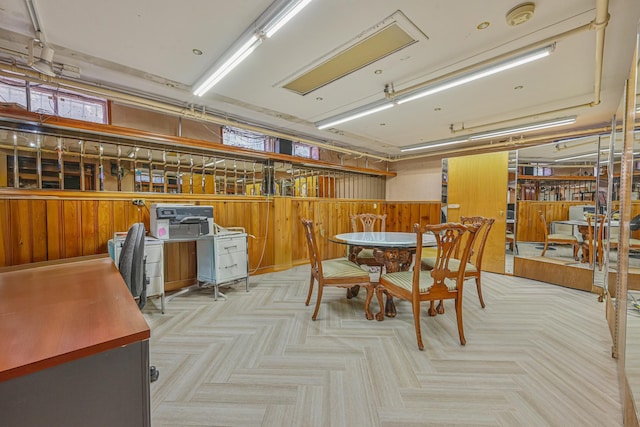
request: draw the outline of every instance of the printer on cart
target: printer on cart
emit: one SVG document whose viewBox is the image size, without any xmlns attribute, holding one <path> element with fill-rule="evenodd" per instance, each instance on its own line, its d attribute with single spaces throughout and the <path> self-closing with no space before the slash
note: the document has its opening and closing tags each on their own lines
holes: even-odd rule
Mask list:
<svg viewBox="0 0 640 427">
<path fill-rule="evenodd" d="M 179 204 L 152 204 L 150 210 L 150 234 L 159 239 L 191 239 L 206 236 L 212 236 L 214 232 L 213 211 L 213 206 L 206 206 Z"/>
</svg>

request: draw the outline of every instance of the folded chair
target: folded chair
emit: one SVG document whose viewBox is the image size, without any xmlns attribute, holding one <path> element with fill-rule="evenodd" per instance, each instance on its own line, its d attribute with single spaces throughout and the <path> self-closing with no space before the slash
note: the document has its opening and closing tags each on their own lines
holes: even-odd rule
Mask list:
<svg viewBox="0 0 640 427">
<path fill-rule="evenodd" d="M 374 319 L 369 309 L 370 303 L 374 293 L 375 284 L 370 281 L 369 274 L 354 263 L 345 258 L 326 260 L 323 261 L 319 253 L 312 220 L 302 219 L 302 222 L 308 245 L 310 263 L 311 267 L 310 282 L 308 294 L 305 305 L 309 305 L 314 285 L 315 280 L 318 284 L 318 293 L 316 306 L 311 319 L 316 320 L 321 302 L 324 287 L 329 286 L 346 288 L 350 288 L 356 285 L 364 286 L 367 291 L 367 295 L 365 303 L 365 313 L 368 320 Z M 382 296 L 378 295 L 378 299 L 381 312 L 383 308 Z"/>
<path fill-rule="evenodd" d="M 417 341 L 419 350 L 424 350 L 421 332 L 420 317 L 420 304 L 424 301 L 438 301 L 446 299 L 454 299 L 460 343 L 465 346 L 466 342 L 463 329 L 462 302 L 465 268 L 468 264 L 471 249 L 480 225 L 476 224 L 466 225 L 459 223 L 445 223 L 422 227 L 418 224 L 413 225 L 417 236 L 417 253 L 421 253 L 422 247 L 422 234 L 430 232 L 435 235 L 438 250 L 435 262 L 431 270 L 426 270 L 416 267 L 411 271 L 405 271 L 383 274 L 376 289 L 377 296 L 381 300 L 383 292 L 387 292 L 391 295 L 411 302 Z M 382 320 L 385 315 L 382 311 L 376 315 L 377 320 Z M 461 257 L 456 261 L 453 256 L 458 252 Z M 460 267 L 453 268 L 452 261 Z"/>
</svg>

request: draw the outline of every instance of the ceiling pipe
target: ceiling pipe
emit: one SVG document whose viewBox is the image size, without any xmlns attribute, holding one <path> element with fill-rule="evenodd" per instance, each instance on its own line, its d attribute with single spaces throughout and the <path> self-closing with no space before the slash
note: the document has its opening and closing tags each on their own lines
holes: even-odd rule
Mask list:
<svg viewBox="0 0 640 427">
<path fill-rule="evenodd" d="M 563 39 L 569 36 L 588 30 L 596 30 L 595 63 L 595 76 L 593 101 L 586 103 L 563 108 L 548 112 L 524 116 L 507 120 L 485 124 L 469 128 L 451 129 L 451 134 L 456 134 L 461 132 L 472 133 L 499 126 L 504 126 L 516 122 L 520 122 L 535 117 L 539 118 L 541 114 L 550 115 L 548 114 L 565 113 L 580 108 L 586 107 L 591 108 L 601 103 L 601 90 L 604 50 L 605 30 L 610 18 L 608 11 L 609 0 L 596 0 L 596 11 L 595 18 L 590 23 L 576 28 L 528 46 L 523 49 L 528 50 L 546 44 Z M 511 53 L 519 53 L 522 49 L 519 49 Z"/>
<path fill-rule="evenodd" d="M 199 112 L 191 105 L 184 108 L 123 93 L 109 89 L 103 88 L 58 77 L 49 77 L 43 80 L 38 72 L 21 68 L 14 63 L 10 64 L 0 63 L 0 76 L 11 78 L 19 77 L 32 82 L 55 84 L 85 94 L 102 96 L 108 99 L 137 107 L 143 108 L 162 113 L 209 122 L 221 125 L 228 125 L 287 139 L 291 139 L 326 149 L 330 151 L 361 157 L 367 157 L 391 163 L 422 158 L 443 157 L 449 154 L 457 154 L 477 150 L 500 147 L 513 147 L 517 145 L 512 141 L 500 143 L 489 143 L 467 148 L 461 148 L 443 151 L 392 158 L 373 155 L 345 148 L 337 147 L 300 137 L 272 131 L 255 126 L 245 124 Z M 521 141 L 532 145 L 536 143 L 550 142 L 555 139 L 584 136 L 610 131 L 610 127 L 572 132 L 568 133 L 550 134 L 534 138 L 528 138 Z"/>
<path fill-rule="evenodd" d="M 297 136 L 271 130 L 257 126 L 243 123 L 213 115 L 204 111 L 199 111 L 192 106 L 181 107 L 162 102 L 124 93 L 110 89 L 59 77 L 49 77 L 42 79 L 38 72 L 20 67 L 15 64 L 0 64 L 0 76 L 11 78 L 19 77 L 31 82 L 52 84 L 78 92 L 94 96 L 101 96 L 111 100 L 161 113 L 217 124 L 236 127 L 264 134 L 269 136 L 297 141 L 336 152 L 367 157 L 383 161 L 391 161 L 390 157 L 384 157 L 336 146 Z"/>
<path fill-rule="evenodd" d="M 605 29 L 609 21 L 610 17 L 608 10 L 609 0 L 596 0 L 596 17 L 592 23 L 594 28 L 596 31 L 595 74 L 594 95 L 593 105 L 598 105 L 600 102 L 602 75 L 604 53 Z"/>
<path fill-rule="evenodd" d="M 595 134 L 611 132 L 611 126 L 585 130 L 552 134 L 527 138 L 521 138 L 517 140 L 511 140 L 495 143 L 490 142 L 485 144 L 435 152 L 403 157 L 391 161 L 396 161 L 413 160 L 423 158 L 443 158 L 453 154 L 461 155 L 467 152 L 478 151 L 485 151 L 491 149 L 494 151 L 508 149 L 512 149 L 525 148 L 529 146 L 536 146 L 545 143 L 550 143 L 556 140 L 561 139 L 584 137 L 591 136 Z"/>
<path fill-rule="evenodd" d="M 10 64 L 0 63 L 0 76 L 16 78 L 16 73 L 21 74 L 26 81 L 52 83 L 86 94 L 103 96 L 108 99 L 158 112 L 217 124 L 237 127 L 275 137 L 295 140 L 334 152 L 366 157 L 392 163 L 423 158 L 442 157 L 448 154 L 456 154 L 490 148 L 516 146 L 515 142 L 492 143 L 470 147 L 396 158 L 379 156 L 328 144 L 309 139 L 270 130 L 253 125 L 246 124 L 205 113 L 200 113 L 192 107 L 181 107 L 97 86 L 59 77 L 48 77 L 43 80 L 38 72 L 22 68 L 14 62 Z M 593 102 L 554 111 L 558 112 L 583 106 L 591 107 L 600 102 L 600 93 L 604 45 L 604 31 L 609 19 L 608 8 L 609 0 L 596 0 L 596 18 L 592 22 L 538 42 L 521 49 L 522 51 L 542 46 L 591 29 L 596 29 L 596 82 L 594 86 L 595 93 Z M 497 61 L 518 53 L 520 49 L 443 76 L 399 91 L 389 92 L 394 97 L 440 81 L 468 71 L 473 68 Z M 549 135 L 521 140 L 528 142 L 532 145 L 536 142 L 550 142 L 554 139 L 576 136 L 584 136 L 611 130 L 607 127 L 580 132 Z"/>
</svg>

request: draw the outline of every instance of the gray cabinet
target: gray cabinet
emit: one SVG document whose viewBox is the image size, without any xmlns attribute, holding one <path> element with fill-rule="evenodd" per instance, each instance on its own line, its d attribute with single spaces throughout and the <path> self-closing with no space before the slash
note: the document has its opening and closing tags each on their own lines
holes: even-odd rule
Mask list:
<svg viewBox="0 0 640 427">
<path fill-rule="evenodd" d="M 245 288 L 248 292 L 249 277 L 248 268 L 248 256 L 247 233 L 242 233 L 231 232 L 229 233 L 218 233 L 211 238 L 201 239 L 197 240 L 197 280 L 214 286 L 214 295 L 216 300 L 219 295 L 219 286 L 222 284 L 230 284 L 241 280 L 245 280 Z"/>
</svg>

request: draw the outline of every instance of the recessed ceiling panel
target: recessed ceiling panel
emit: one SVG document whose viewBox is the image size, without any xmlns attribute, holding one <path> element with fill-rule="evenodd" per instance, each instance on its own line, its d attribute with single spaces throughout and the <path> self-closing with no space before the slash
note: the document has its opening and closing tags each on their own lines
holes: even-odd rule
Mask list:
<svg viewBox="0 0 640 427">
<path fill-rule="evenodd" d="M 418 41 L 396 23 L 392 23 L 359 42 L 331 57 L 283 86 L 283 87 L 301 95 L 305 95 L 323 86 L 375 62 Z"/>
</svg>

